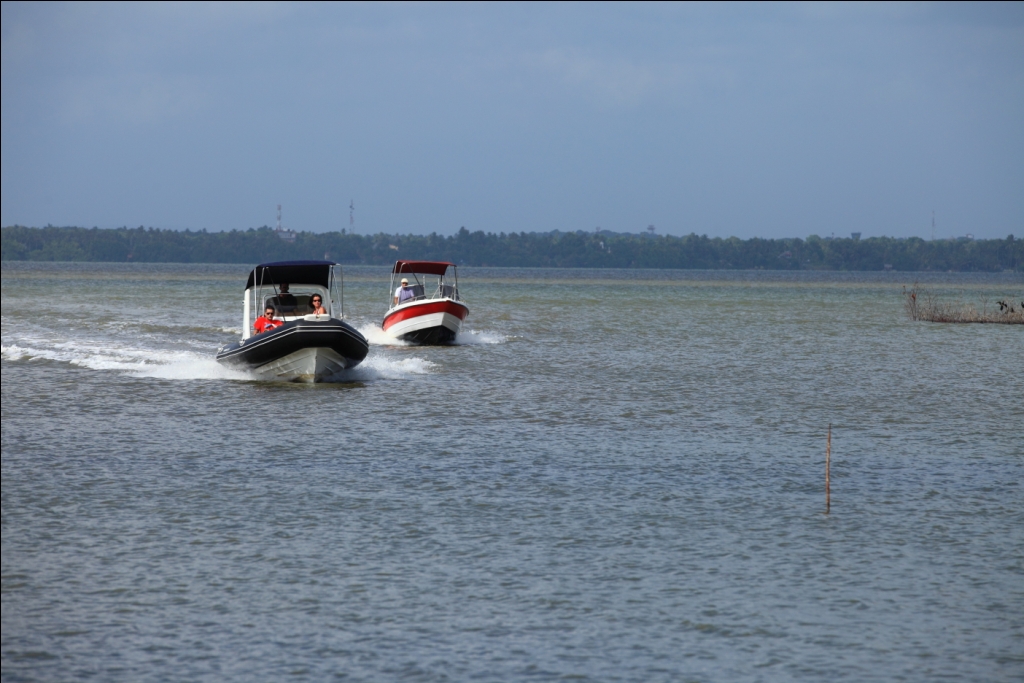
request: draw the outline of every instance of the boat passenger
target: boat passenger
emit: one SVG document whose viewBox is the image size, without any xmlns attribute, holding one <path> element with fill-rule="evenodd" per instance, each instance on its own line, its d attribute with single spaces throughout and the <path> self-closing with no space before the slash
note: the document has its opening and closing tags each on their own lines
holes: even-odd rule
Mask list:
<svg viewBox="0 0 1024 683">
<path fill-rule="evenodd" d="M 398 304 L 414 298 L 415 297 L 414 290 L 409 286 L 407 278 L 401 278 L 401 286 L 395 290 L 393 304 Z"/>
<path fill-rule="evenodd" d="M 312 309 L 311 312 L 312 314 L 323 315 L 327 315 L 327 310 L 322 304 L 322 297 L 317 294 L 313 294 L 311 298 L 310 304 Z"/>
<path fill-rule="evenodd" d="M 257 334 L 259 334 L 273 330 L 282 325 L 283 321 L 274 319 L 275 310 L 273 306 L 268 305 L 263 316 L 257 318 L 254 324 L 254 328 Z"/>
<path fill-rule="evenodd" d="M 280 293 L 277 298 L 279 303 L 282 307 L 289 306 L 293 307 L 297 305 L 297 301 L 294 295 L 289 293 L 289 283 L 282 283 L 280 286 Z"/>
</svg>

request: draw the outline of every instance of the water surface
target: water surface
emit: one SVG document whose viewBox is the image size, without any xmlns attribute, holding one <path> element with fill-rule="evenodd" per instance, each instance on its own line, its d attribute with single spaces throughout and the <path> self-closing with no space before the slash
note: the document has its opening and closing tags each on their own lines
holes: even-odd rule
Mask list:
<svg viewBox="0 0 1024 683">
<path fill-rule="evenodd" d="M 258 382 L 211 360 L 217 347 L 239 336 L 245 266 L 4 264 L 2 284 L 2 678 L 6 680 L 346 680 L 893 681 L 1007 681 L 1024 679 L 1024 374 L 1024 331 L 1019 326 L 915 324 L 904 317 L 900 288 L 919 280 L 940 294 L 980 303 L 1024 295 L 1021 275 L 460 269 L 460 284 L 472 310 L 458 347 L 390 346 L 376 329 L 389 297 L 387 268 L 346 268 L 346 314 L 373 342 L 367 361 L 335 382 L 316 386 Z M 833 424 L 832 509 L 824 516 L 823 466 L 828 423 Z"/>
</svg>

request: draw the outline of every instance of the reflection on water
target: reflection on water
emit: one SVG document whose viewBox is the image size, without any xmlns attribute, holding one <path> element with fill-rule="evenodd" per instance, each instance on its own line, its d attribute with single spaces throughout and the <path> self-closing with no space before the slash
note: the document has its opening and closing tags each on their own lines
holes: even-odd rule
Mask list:
<svg viewBox="0 0 1024 683">
<path fill-rule="evenodd" d="M 211 361 L 217 347 L 236 338 L 246 266 L 4 264 L 2 288 L 2 673 L 5 680 L 467 679 L 722 680 L 1018 680 L 1024 670 L 1024 448 L 1021 444 L 1024 338 L 1019 328 L 912 323 L 904 318 L 900 288 L 915 281 L 980 302 L 1024 294 L 1021 275 L 460 269 L 460 284 L 472 310 L 459 346 L 423 348 L 376 340 L 365 362 L 333 386 L 257 382 Z M 346 268 L 346 312 L 364 334 L 381 321 L 388 296 L 387 268 Z M 833 423 L 832 513 L 823 516 L 824 431 Z"/>
</svg>

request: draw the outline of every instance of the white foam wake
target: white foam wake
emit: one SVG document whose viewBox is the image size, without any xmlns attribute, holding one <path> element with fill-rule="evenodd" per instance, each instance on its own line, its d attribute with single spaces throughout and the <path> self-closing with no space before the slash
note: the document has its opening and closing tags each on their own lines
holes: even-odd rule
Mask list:
<svg viewBox="0 0 1024 683">
<path fill-rule="evenodd" d="M 397 339 L 386 332 L 378 325 L 372 323 L 357 327 L 358 331 L 366 338 L 371 346 L 412 346 L 412 343 Z M 500 344 L 507 341 L 507 337 L 497 333 L 462 329 L 457 335 L 453 343 L 457 345 L 481 345 Z"/>
<path fill-rule="evenodd" d="M 250 380 L 251 376 L 244 372 L 224 366 L 213 358 L 188 351 L 162 350 L 153 350 L 125 347 L 113 347 L 96 342 L 80 341 L 45 344 L 12 345 L 0 347 L 0 356 L 6 360 L 31 360 L 36 359 L 56 361 L 95 370 L 110 370 L 124 372 L 135 376 L 186 380 L 205 379 Z"/>
<path fill-rule="evenodd" d="M 158 350 L 127 347 L 115 347 L 96 341 L 45 342 L 34 340 L 27 343 L 0 346 L 0 354 L 4 360 L 18 361 L 45 360 L 63 362 L 90 369 L 122 372 L 133 376 L 175 380 L 254 380 L 254 376 L 242 370 L 223 365 L 211 356 L 183 350 Z M 396 359 L 381 355 L 370 355 L 358 366 L 338 374 L 330 381 L 343 382 L 402 379 L 429 373 L 436 364 L 417 357 Z"/>
<path fill-rule="evenodd" d="M 197 357 L 192 359 L 169 363 L 165 365 L 152 365 L 134 372 L 134 376 L 176 380 L 216 379 L 221 380 L 254 380 L 253 376 L 243 370 L 223 365 L 214 359 Z"/>
<path fill-rule="evenodd" d="M 481 345 L 500 344 L 506 342 L 508 338 L 504 335 L 492 332 L 469 330 L 464 328 L 458 333 L 454 342 L 457 345 Z"/>
<path fill-rule="evenodd" d="M 368 324 L 360 326 L 357 329 L 367 340 L 371 346 L 409 346 L 410 344 L 402 340 L 397 339 L 386 332 L 377 324 L 369 323 Z"/>
<path fill-rule="evenodd" d="M 404 379 L 412 375 L 420 375 L 429 373 L 435 364 L 430 361 L 416 357 L 411 358 L 395 359 L 380 355 L 370 355 L 360 365 L 340 373 L 331 378 L 331 382 L 344 382 Z"/>
</svg>

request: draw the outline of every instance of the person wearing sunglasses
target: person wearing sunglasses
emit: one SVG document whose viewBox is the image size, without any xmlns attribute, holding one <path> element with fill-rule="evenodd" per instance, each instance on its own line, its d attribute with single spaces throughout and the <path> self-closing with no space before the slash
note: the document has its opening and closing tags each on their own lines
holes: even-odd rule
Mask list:
<svg viewBox="0 0 1024 683">
<path fill-rule="evenodd" d="M 257 334 L 267 332 L 283 325 L 283 321 L 274 319 L 275 310 L 273 306 L 267 304 L 264 315 L 256 319 L 254 323 L 254 328 Z"/>
<path fill-rule="evenodd" d="M 312 307 L 311 313 L 318 315 L 327 315 L 327 310 L 322 304 L 322 297 L 318 294 L 313 294 L 310 301 L 311 309 Z"/>
</svg>

